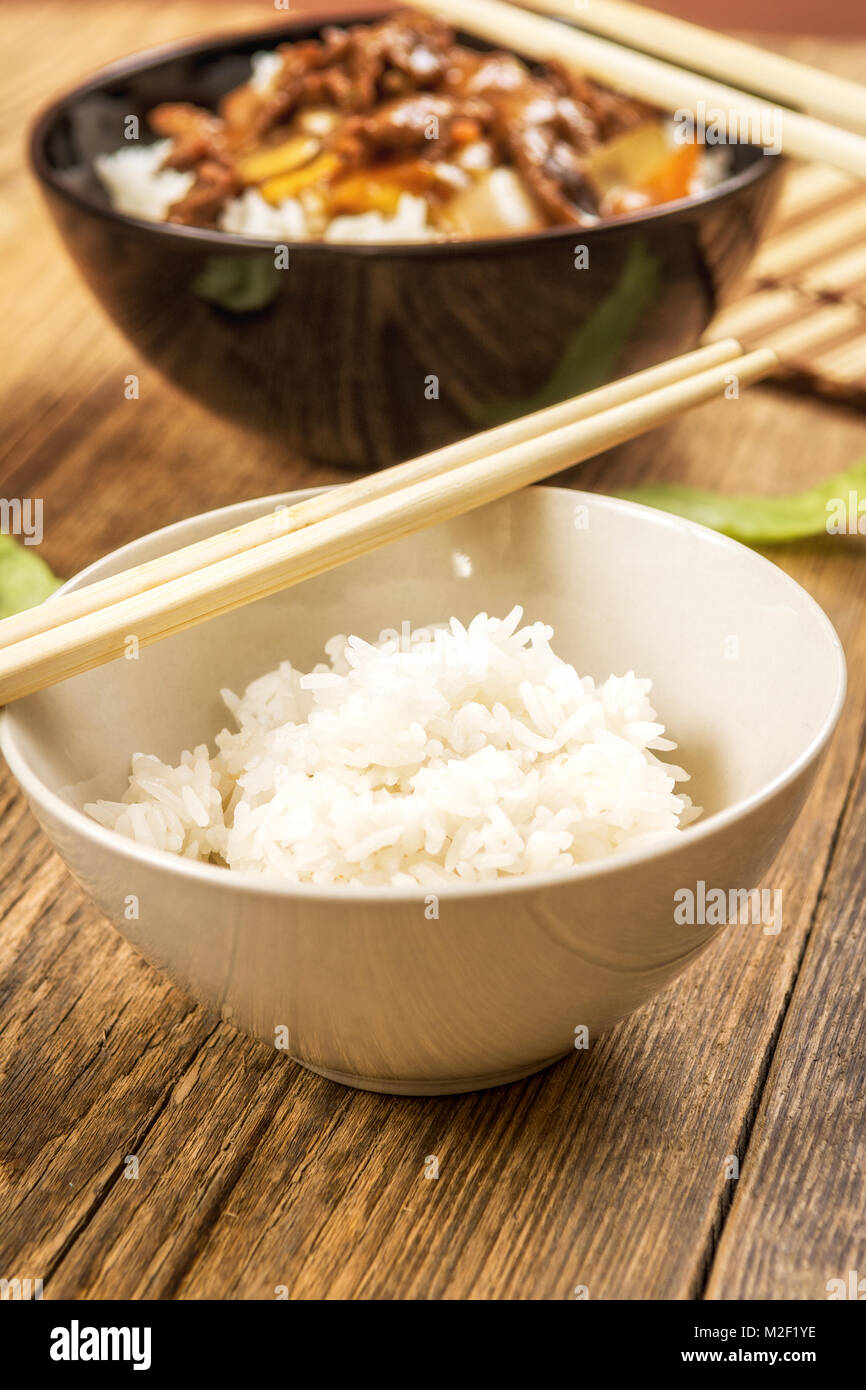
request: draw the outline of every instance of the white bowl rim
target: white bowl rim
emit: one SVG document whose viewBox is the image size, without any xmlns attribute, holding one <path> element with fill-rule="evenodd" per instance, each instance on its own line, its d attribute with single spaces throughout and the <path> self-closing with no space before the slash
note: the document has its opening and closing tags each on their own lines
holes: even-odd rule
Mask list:
<svg viewBox="0 0 866 1390">
<path fill-rule="evenodd" d="M 286 883 L 182 857 L 165 850 L 147 847 L 103 826 L 52 790 L 33 772 L 14 743 L 13 710 L 5 709 L 0 720 L 0 749 L 27 799 L 42 805 L 70 830 L 101 849 L 163 871 L 239 893 L 251 892 L 271 897 L 340 902 L 422 903 L 431 896 L 451 900 L 561 888 L 678 854 L 684 847 L 710 838 L 765 804 L 799 778 L 824 749 L 838 721 L 846 696 L 847 672 L 843 646 L 829 618 L 814 598 L 792 577 L 766 557 L 727 536 L 679 516 L 616 497 L 549 485 L 534 485 L 541 491 L 556 493 L 610 511 L 626 510 L 642 514 L 650 524 L 697 533 L 701 541 L 748 554 L 751 562 L 775 571 L 801 603 L 811 610 L 827 634 L 830 651 L 836 655 L 836 681 L 830 708 L 819 730 L 789 766 L 751 794 L 692 824 L 681 838 L 637 848 L 557 872 L 538 873 L 467 884 L 407 887 L 326 885 Z M 242 507 L 271 509 L 332 489 L 316 486 L 247 500 L 202 512 L 150 532 L 105 555 L 68 580 L 47 602 L 87 577 L 107 559 L 125 555 L 146 540 L 180 531 L 193 520 L 222 518 Z"/>
</svg>

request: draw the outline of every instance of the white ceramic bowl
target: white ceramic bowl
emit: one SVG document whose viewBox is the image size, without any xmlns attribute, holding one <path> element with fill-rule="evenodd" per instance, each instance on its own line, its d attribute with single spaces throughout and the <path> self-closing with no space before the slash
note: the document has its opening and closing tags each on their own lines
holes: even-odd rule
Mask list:
<svg viewBox="0 0 866 1390">
<path fill-rule="evenodd" d="M 845 664 L 838 637 L 817 604 L 781 570 L 750 550 L 696 525 L 622 501 L 550 487 L 532 489 L 367 556 L 341 569 L 143 650 L 138 661 L 121 660 L 20 701 L 3 717 L 2 748 L 41 825 L 75 877 L 127 940 L 189 993 L 271 1044 L 288 1036 L 288 1051 L 304 1065 L 344 1083 L 396 1093 L 429 1094 L 475 1089 L 519 1078 L 571 1051 L 578 1027 L 595 1034 L 638 1007 L 680 973 L 720 929 L 713 924 L 678 925 L 674 895 L 682 888 L 756 889 L 800 809 L 844 700 Z M 693 780 L 690 791 L 705 816 L 668 847 L 639 850 L 567 873 L 441 891 L 438 920 L 425 913 L 425 892 L 276 886 L 140 847 L 95 823 L 78 808 L 90 798 L 121 795 L 133 751 L 148 751 L 175 762 L 182 749 L 211 738 L 225 722 L 219 687 L 239 688 L 287 656 L 302 666 L 320 659 L 322 642 L 336 630 L 374 637 L 380 630 L 486 611 L 503 616 L 516 602 L 556 627 L 555 648 L 585 673 L 600 678 L 632 669 L 654 680 L 654 702 Z M 309 494 L 240 503 L 169 527 L 108 556 L 71 582 L 74 588 Z"/>
</svg>

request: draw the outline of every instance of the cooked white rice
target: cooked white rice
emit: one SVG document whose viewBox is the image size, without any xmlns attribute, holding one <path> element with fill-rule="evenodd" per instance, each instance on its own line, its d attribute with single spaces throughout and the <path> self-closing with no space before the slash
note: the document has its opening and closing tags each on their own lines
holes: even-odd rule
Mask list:
<svg viewBox="0 0 866 1390">
<path fill-rule="evenodd" d="M 97 174 L 109 193 L 114 208 L 129 215 L 156 220 L 164 220 L 172 204 L 179 200 L 189 191 L 194 181 L 194 173 L 161 168 L 173 144 L 172 139 L 164 139 L 147 146 L 131 143 L 110 154 L 96 156 L 95 163 Z"/>
<path fill-rule="evenodd" d="M 392 217 L 376 211 L 324 219 L 316 192 L 311 191 L 305 199 L 287 199 L 276 206 L 269 204 L 256 189 L 248 189 L 224 206 L 216 223 L 221 231 L 266 240 L 304 241 L 318 238 L 337 243 L 393 243 L 436 240 L 439 234 L 431 219 L 427 199 L 404 192 Z M 129 144 L 95 159 L 95 171 L 108 192 L 114 208 L 126 214 L 164 222 L 171 206 L 185 195 L 194 182 L 194 173 L 162 168 L 173 142 L 166 138 L 147 146 Z M 440 177 L 452 179 L 458 189 L 468 184 L 467 173 L 492 170 L 487 196 L 499 211 L 498 233 L 507 227 L 516 232 L 534 229 L 537 219 L 532 202 L 514 171 L 506 166 L 492 169 L 492 149 L 484 139 L 466 147 L 454 165 L 439 164 Z M 703 148 L 692 194 L 713 186 L 727 176 L 730 161 L 725 150 Z M 252 56 L 248 85 L 260 94 L 269 91 L 284 62 L 276 51 L 257 51 Z M 328 111 L 311 109 L 301 115 L 310 134 L 325 134 L 331 122 Z M 676 147 L 673 121 L 667 127 L 672 149 Z"/>
<path fill-rule="evenodd" d="M 304 241 L 322 235 L 325 241 L 356 243 L 405 242 L 429 240 L 435 234 L 429 219 L 429 206 L 424 198 L 403 193 L 392 217 L 373 210 L 362 214 L 339 216 L 322 225 L 314 200 L 308 208 L 300 199 L 286 199 L 277 206 L 270 205 L 254 188 L 227 202 L 218 219 L 219 230 L 265 240 Z M 131 143 L 95 159 L 96 173 L 108 192 L 114 208 L 126 214 L 163 222 L 172 204 L 180 200 L 193 185 L 193 173 L 162 168 L 173 142 L 166 138 L 146 146 Z M 283 65 L 278 53 L 262 51 L 252 54 L 250 84 L 256 91 L 266 91 Z M 312 132 L 323 113 L 309 112 L 306 120 Z"/>
<path fill-rule="evenodd" d="M 126 214 L 157 221 L 164 220 L 172 204 L 184 196 L 193 183 L 194 174 L 161 168 L 172 142 L 164 139 L 148 146 L 130 145 L 96 158 L 95 167 L 110 196 L 113 208 Z M 298 199 L 286 199 L 276 206 L 271 205 L 254 188 L 227 202 L 218 219 L 219 230 L 265 240 L 301 241 L 311 239 L 316 233 L 304 204 Z M 334 242 L 373 243 L 429 240 L 434 234 L 429 222 L 429 207 L 425 198 L 403 193 L 391 218 L 377 211 L 334 217 L 322 228 L 323 240 Z"/>
<path fill-rule="evenodd" d="M 424 241 L 435 235 L 429 221 L 429 205 L 423 197 L 403 193 L 399 199 L 395 213 L 390 218 L 377 211 L 335 217 L 328 222 L 324 231 L 324 240 L 330 242 L 374 243 Z"/>
<path fill-rule="evenodd" d="M 258 92 L 267 92 L 278 73 L 282 70 L 283 60 L 277 51 L 256 51 L 251 58 L 251 74 L 249 80 L 249 85 Z"/>
<path fill-rule="evenodd" d="M 84 807 L 98 822 L 144 845 L 293 883 L 440 887 L 566 869 L 663 837 L 677 836 L 700 812 L 675 786 L 688 775 L 655 755 L 674 749 L 649 701 L 651 682 L 629 673 L 597 685 L 553 653 L 552 629 L 539 621 L 519 629 L 523 611 L 516 607 L 503 621 L 479 613 L 466 628 L 453 617 L 448 625 L 381 635 L 375 646 L 357 637 L 334 636 L 324 647 L 330 660 L 304 676 L 287 662 L 253 682 L 242 696 L 221 692 L 239 730 L 217 734 L 215 757 L 203 743 L 172 767 L 151 755 L 135 754 L 124 800 L 95 802 Z"/>
</svg>

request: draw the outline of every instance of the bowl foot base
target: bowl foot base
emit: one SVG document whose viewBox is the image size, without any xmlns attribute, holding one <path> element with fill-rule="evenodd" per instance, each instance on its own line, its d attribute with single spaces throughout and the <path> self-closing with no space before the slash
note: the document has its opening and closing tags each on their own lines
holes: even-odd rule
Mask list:
<svg viewBox="0 0 866 1390">
<path fill-rule="evenodd" d="M 464 1078 L 421 1080 L 367 1077 L 318 1067 L 299 1059 L 295 1059 L 308 1070 L 337 1083 L 357 1089 L 385 1094 L 413 1096 L 425 1096 L 448 1095 L 478 1091 L 515 1082 L 541 1071 L 570 1054 L 562 1053 L 545 1059 L 497 1073 Z"/>
</svg>

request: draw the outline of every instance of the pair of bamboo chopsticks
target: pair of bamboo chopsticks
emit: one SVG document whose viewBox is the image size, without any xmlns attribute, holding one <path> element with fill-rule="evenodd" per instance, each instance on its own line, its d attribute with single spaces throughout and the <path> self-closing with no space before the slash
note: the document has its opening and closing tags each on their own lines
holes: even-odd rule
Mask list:
<svg viewBox="0 0 866 1390">
<path fill-rule="evenodd" d="M 733 44 L 708 31 L 698 30 L 664 16 L 651 17 L 639 7 L 612 0 L 589 0 L 585 6 L 562 0 L 524 0 L 535 9 L 570 17 L 580 28 L 537 15 L 504 0 L 411 0 L 414 7 L 437 16 L 463 30 L 540 61 L 554 57 L 605 84 L 668 111 L 719 116 L 728 131 L 747 132 L 752 143 L 776 148 L 791 156 L 826 163 L 866 179 L 866 138 L 845 127 L 866 128 L 866 95 L 864 89 L 742 44 Z M 788 101 L 793 97 L 832 119 L 835 124 L 766 100 L 750 88 Z M 652 55 L 660 52 L 702 70 L 697 72 Z M 703 75 L 708 70 L 737 83 L 736 87 Z M 738 85 L 746 78 L 750 91 Z M 603 39 L 588 29 L 609 35 Z"/>
<path fill-rule="evenodd" d="M 98 582 L 0 622 L 0 705 L 124 655 L 130 637 L 145 645 L 327 571 L 390 542 L 483 505 L 636 436 L 726 391 L 733 375 L 742 387 L 774 371 L 779 361 L 770 347 L 744 354 L 737 340 L 720 341 L 547 409 L 364 478 Z"/>
<path fill-rule="evenodd" d="M 581 28 L 677 63 L 787 104 L 793 98 L 810 114 L 855 130 L 866 131 L 866 89 L 863 85 L 756 46 L 626 0 L 543 0 L 519 0 L 520 4 L 543 13 L 556 14 L 578 23 Z M 760 11 L 756 11 L 756 27 L 760 27 Z"/>
</svg>

